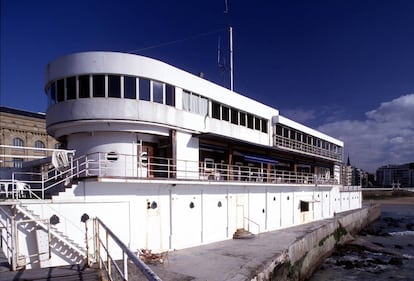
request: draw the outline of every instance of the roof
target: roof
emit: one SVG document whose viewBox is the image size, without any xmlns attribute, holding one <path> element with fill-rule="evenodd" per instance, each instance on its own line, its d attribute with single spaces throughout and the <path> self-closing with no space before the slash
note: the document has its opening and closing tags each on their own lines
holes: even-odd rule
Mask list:
<svg viewBox="0 0 414 281">
<path fill-rule="evenodd" d="M 18 115 L 35 118 L 41 119 L 45 119 L 46 115 L 45 113 L 38 112 L 38 113 L 16 109 L 10 107 L 0 106 L 0 112 L 8 113 Z"/>
</svg>

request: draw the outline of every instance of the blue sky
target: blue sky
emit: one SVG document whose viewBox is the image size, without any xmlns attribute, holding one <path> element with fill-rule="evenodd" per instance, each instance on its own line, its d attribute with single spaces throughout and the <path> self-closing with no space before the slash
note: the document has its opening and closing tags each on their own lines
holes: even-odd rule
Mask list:
<svg viewBox="0 0 414 281">
<path fill-rule="evenodd" d="M 371 171 L 384 164 L 414 162 L 414 0 L 384 0 L 245 1 L 227 0 L 228 13 L 224 13 L 226 0 L 176 1 L 79 0 L 63 1 L 1 0 L 1 64 L 0 101 L 1 105 L 32 111 L 46 112 L 46 98 L 43 91 L 45 66 L 52 59 L 70 53 L 95 50 L 131 52 L 155 58 L 195 74 L 203 72 L 206 79 L 228 86 L 230 76 L 221 74 L 217 61 L 217 48 L 219 39 L 221 44 L 221 62 L 228 62 L 228 26 L 233 25 L 234 49 L 234 79 L 235 91 L 276 108 L 285 116 L 344 140 L 352 165 Z"/>
</svg>

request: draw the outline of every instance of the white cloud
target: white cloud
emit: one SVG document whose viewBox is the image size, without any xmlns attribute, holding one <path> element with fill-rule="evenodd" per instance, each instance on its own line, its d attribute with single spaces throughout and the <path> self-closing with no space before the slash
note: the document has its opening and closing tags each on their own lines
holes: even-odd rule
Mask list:
<svg viewBox="0 0 414 281">
<path fill-rule="evenodd" d="M 365 120 L 346 120 L 328 123 L 321 126 L 318 129 L 345 142 L 345 159 L 349 153 L 352 165 L 366 170 L 373 173 L 380 166 L 388 164 L 401 164 L 410 162 L 414 162 L 414 94 L 410 94 L 395 99 L 391 101 L 382 103 L 377 109 L 367 112 Z"/>
</svg>

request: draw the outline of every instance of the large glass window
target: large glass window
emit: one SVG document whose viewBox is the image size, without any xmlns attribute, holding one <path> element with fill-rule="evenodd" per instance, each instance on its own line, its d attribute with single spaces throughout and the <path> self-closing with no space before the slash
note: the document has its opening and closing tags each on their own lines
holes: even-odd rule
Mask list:
<svg viewBox="0 0 414 281">
<path fill-rule="evenodd" d="M 152 88 L 153 102 L 155 102 L 163 104 L 164 103 L 163 98 L 163 83 L 158 82 L 156 81 L 152 81 Z"/>
<path fill-rule="evenodd" d="M 239 121 L 239 113 L 236 109 L 232 108 L 231 109 L 231 122 L 234 124 L 238 125 Z"/>
<path fill-rule="evenodd" d="M 76 77 L 68 77 L 66 80 L 66 85 L 67 99 L 76 99 Z"/>
<path fill-rule="evenodd" d="M 24 141 L 20 138 L 17 137 L 13 139 L 13 141 L 12 145 L 15 146 L 23 147 L 24 145 Z"/>
<path fill-rule="evenodd" d="M 136 99 L 136 77 L 126 76 L 124 78 L 124 98 L 132 99 Z"/>
<path fill-rule="evenodd" d="M 105 75 L 93 75 L 93 97 L 105 97 Z"/>
<path fill-rule="evenodd" d="M 108 75 L 108 97 L 120 98 L 121 96 L 121 91 L 120 84 L 121 86 L 120 80 L 120 76 L 114 75 Z"/>
<path fill-rule="evenodd" d="M 53 81 L 53 84 L 52 82 L 49 89 L 50 103 L 53 104 L 51 105 L 56 104 L 56 85 Z"/>
<path fill-rule="evenodd" d="M 267 133 L 268 131 L 268 126 L 267 128 L 268 124 L 268 121 L 266 119 L 262 119 L 261 122 L 262 123 L 261 126 L 261 130 L 263 133 Z"/>
<path fill-rule="evenodd" d="M 257 117 L 254 118 L 255 130 L 260 130 L 261 123 L 261 119 Z"/>
<path fill-rule="evenodd" d="M 61 79 L 57 81 L 57 102 L 61 102 L 64 101 L 65 97 L 64 88 L 64 79 Z"/>
<path fill-rule="evenodd" d="M 175 87 L 171 85 L 167 84 L 166 85 L 166 104 L 171 106 L 175 106 Z"/>
<path fill-rule="evenodd" d="M 144 78 L 140 78 L 139 81 L 139 99 L 142 100 L 150 101 L 150 80 Z"/>
<path fill-rule="evenodd" d="M 183 91 L 183 109 L 190 112 L 196 113 L 202 115 L 207 115 L 208 111 L 208 100 L 205 98 L 201 96 L 187 91 Z"/>
<path fill-rule="evenodd" d="M 216 102 L 212 102 L 212 117 L 216 119 L 220 119 L 220 104 Z"/>
<path fill-rule="evenodd" d="M 222 120 L 229 121 L 229 108 L 225 106 L 220 107 L 222 108 Z"/>
<path fill-rule="evenodd" d="M 81 75 L 83 76 L 79 76 L 78 81 L 79 79 L 79 98 L 89 98 L 90 96 L 90 83 L 89 76 L 87 75 Z"/>
<path fill-rule="evenodd" d="M 247 127 L 251 129 L 255 128 L 254 127 L 254 119 L 253 115 L 249 114 L 247 114 Z"/>
<path fill-rule="evenodd" d="M 244 112 L 240 112 L 240 125 L 245 126 L 246 126 L 246 114 Z"/>
</svg>

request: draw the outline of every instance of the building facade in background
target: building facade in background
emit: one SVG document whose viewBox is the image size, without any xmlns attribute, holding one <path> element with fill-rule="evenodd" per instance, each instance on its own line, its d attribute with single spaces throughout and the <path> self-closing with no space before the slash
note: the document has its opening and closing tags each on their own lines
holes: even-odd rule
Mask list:
<svg viewBox="0 0 414 281">
<path fill-rule="evenodd" d="M 11 157 L 1 157 L 0 167 L 10 167 L 21 168 L 24 162 L 42 158 L 49 155 L 42 149 L 49 148 L 56 148 L 60 145 L 54 138 L 46 133 L 45 113 L 36 113 L 0 106 L 0 146 L 0 155 L 9 156 Z M 26 147 L 30 147 L 34 149 L 19 149 L 6 147 L 4 146 Z"/>
<path fill-rule="evenodd" d="M 407 164 L 395 165 L 386 165 L 381 167 L 377 169 L 376 174 L 377 184 L 382 187 L 414 187 L 414 163 L 405 163 Z"/>
</svg>

